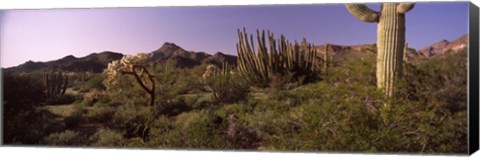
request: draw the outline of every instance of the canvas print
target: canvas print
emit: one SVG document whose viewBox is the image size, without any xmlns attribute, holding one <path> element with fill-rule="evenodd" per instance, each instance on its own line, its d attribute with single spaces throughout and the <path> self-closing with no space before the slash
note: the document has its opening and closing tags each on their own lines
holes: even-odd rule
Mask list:
<svg viewBox="0 0 480 157">
<path fill-rule="evenodd" d="M 113 8 L 78 9 L 4 10 L 0 12 L 0 42 L 2 74 L 3 144 L 15 146 L 170 149 L 183 150 L 323 152 L 466 154 L 468 150 L 467 96 L 468 10 L 469 2 L 404 3 L 268 5 Z"/>
</svg>

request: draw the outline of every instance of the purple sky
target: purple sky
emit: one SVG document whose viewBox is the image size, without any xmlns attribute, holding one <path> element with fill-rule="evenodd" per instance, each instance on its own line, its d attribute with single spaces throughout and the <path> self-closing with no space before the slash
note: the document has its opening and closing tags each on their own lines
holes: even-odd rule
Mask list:
<svg viewBox="0 0 480 157">
<path fill-rule="evenodd" d="M 342 4 L 320 4 L 315 5 L 290 5 L 236 6 L 184 7 L 132 8 L 86 9 L 17 10 L 12 10 L 0 12 L 0 54 L 2 67 L 9 67 L 21 64 L 29 60 L 38 61 L 47 61 L 61 58 L 70 54 L 80 58 L 94 52 L 99 52 L 108 50 L 128 54 L 139 52 L 150 52 L 162 46 L 164 42 L 173 42 L 187 50 L 202 51 L 209 53 L 220 51 L 231 54 L 236 54 L 235 45 L 237 41 L 236 29 L 246 27 L 249 33 L 253 33 L 257 29 L 269 29 L 278 37 L 283 33 L 290 40 L 300 40 L 305 36 L 310 43 L 319 44 L 329 43 L 345 45 L 376 43 L 376 24 L 362 22 L 353 17 Z M 409 46 L 418 49 L 443 39 L 453 40 L 468 32 L 468 2 L 455 2 L 427 3 L 423 2 L 416 5 L 414 9 L 407 14 L 407 39 Z M 379 4 L 368 4 L 375 10 L 379 9 Z"/>
</svg>

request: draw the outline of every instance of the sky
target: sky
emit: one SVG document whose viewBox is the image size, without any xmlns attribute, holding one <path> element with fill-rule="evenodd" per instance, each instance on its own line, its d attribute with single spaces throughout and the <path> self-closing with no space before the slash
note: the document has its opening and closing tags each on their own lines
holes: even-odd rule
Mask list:
<svg viewBox="0 0 480 157">
<path fill-rule="evenodd" d="M 166 42 L 172 42 L 187 50 L 206 52 L 212 54 L 219 51 L 229 54 L 236 54 L 235 44 L 239 41 L 235 30 L 245 27 L 250 34 L 254 34 L 257 29 L 272 31 L 278 38 L 282 33 L 289 40 L 300 40 L 304 37 L 311 43 L 318 45 L 328 43 L 343 45 L 366 44 L 376 43 L 377 24 L 362 22 L 351 15 L 342 4 L 316 4 L 312 5 L 266 5 L 230 6 L 162 7 L 123 8 L 71 9 L 21 10 L 12 10 L 0 11 L 0 59 L 2 67 L 9 67 L 18 65 L 30 60 L 35 61 L 46 61 L 58 59 L 68 55 L 82 57 L 94 52 L 111 51 L 127 54 L 142 52 L 150 52 L 159 48 Z M 453 40 L 468 32 L 468 2 L 444 2 L 436 3 L 418 2 L 414 9 L 406 14 L 406 37 L 410 47 L 419 49 L 444 39 Z M 368 4 L 373 10 L 379 10 L 379 4 Z"/>
</svg>

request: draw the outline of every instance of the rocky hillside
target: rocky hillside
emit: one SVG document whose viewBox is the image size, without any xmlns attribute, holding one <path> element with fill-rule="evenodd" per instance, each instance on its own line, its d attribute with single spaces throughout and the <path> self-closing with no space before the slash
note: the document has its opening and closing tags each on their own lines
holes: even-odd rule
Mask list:
<svg viewBox="0 0 480 157">
<path fill-rule="evenodd" d="M 444 40 L 442 40 L 424 48 L 418 50 L 418 52 L 424 56 L 425 57 L 429 57 L 434 56 L 440 54 L 442 54 L 451 50 L 455 52 L 462 49 L 467 47 L 468 45 L 468 35 L 466 34 L 452 41 Z"/>
<path fill-rule="evenodd" d="M 153 51 L 151 60 L 155 62 L 170 59 L 177 61 L 177 66 L 182 67 L 191 67 L 205 63 L 210 64 L 214 64 L 218 66 L 226 62 L 231 65 L 236 65 L 236 56 L 230 55 L 225 54 L 221 52 L 218 52 L 213 55 L 208 54 L 204 52 L 200 52 L 188 51 L 173 43 L 166 42 L 164 45 L 157 50 Z"/>
</svg>

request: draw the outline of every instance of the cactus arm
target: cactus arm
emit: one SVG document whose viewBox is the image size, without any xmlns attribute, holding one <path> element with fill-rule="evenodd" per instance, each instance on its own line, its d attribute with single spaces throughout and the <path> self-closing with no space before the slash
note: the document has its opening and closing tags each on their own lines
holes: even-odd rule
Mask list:
<svg viewBox="0 0 480 157">
<path fill-rule="evenodd" d="M 400 3 L 397 7 L 397 12 L 401 14 L 407 13 L 409 11 L 414 8 L 415 4 L 416 3 Z"/>
<path fill-rule="evenodd" d="M 378 22 L 380 16 L 379 13 L 372 10 L 365 5 L 363 4 L 345 4 L 346 7 L 349 12 L 358 19 L 362 21 L 371 23 Z"/>
</svg>

